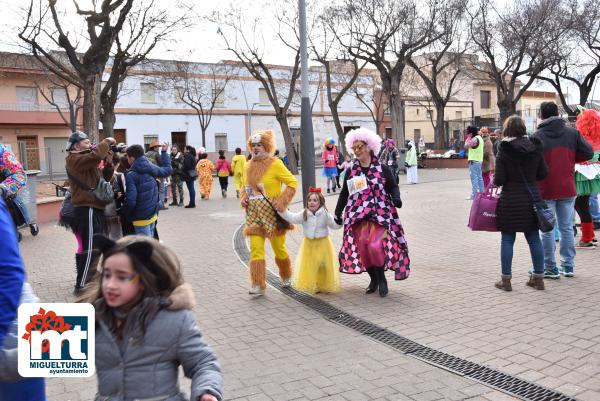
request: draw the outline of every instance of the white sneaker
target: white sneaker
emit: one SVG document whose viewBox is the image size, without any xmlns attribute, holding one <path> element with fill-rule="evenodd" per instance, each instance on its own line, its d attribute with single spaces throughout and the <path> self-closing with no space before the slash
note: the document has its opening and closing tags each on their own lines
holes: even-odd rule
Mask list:
<svg viewBox="0 0 600 401">
<path fill-rule="evenodd" d="M 258 286 L 254 286 L 249 290 L 249 294 L 254 295 L 264 295 L 265 293 L 265 289 L 257 285 Z"/>
<path fill-rule="evenodd" d="M 287 279 L 283 279 L 281 280 L 282 282 L 282 286 L 283 288 L 287 288 L 291 287 L 291 281 L 288 277 Z"/>
<path fill-rule="evenodd" d="M 469 196 L 464 199 L 466 200 L 470 200 L 471 201 L 474 199 L 470 196 Z"/>
</svg>

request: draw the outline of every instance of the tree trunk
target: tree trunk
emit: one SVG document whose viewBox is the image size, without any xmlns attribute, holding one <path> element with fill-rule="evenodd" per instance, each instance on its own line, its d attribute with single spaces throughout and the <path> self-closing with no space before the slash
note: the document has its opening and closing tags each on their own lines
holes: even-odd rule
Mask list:
<svg viewBox="0 0 600 401">
<path fill-rule="evenodd" d="M 434 131 L 434 148 L 438 150 L 447 148 L 445 129 L 444 119 L 445 105 L 441 104 L 436 104 L 436 123 Z"/>
<path fill-rule="evenodd" d="M 285 115 L 277 114 L 276 118 L 280 126 L 283 136 L 290 169 L 293 174 L 298 174 L 298 163 L 294 146 L 293 140 L 286 116 Z"/>
<path fill-rule="evenodd" d="M 332 117 L 335 126 L 338 138 L 338 145 L 337 147 L 342 156 L 344 158 L 346 153 L 344 148 L 345 134 L 344 130 L 342 126 L 339 118 L 339 114 L 337 109 L 337 105 L 332 102 L 328 104 L 332 115 Z"/>
<path fill-rule="evenodd" d="M 83 89 L 84 96 L 83 113 L 83 127 L 91 142 L 97 143 L 99 139 L 98 131 L 99 127 L 99 119 L 101 106 L 100 101 L 100 92 L 101 76 L 97 75 L 93 75 L 87 80 L 84 88 Z"/>
<path fill-rule="evenodd" d="M 393 94 L 387 97 L 390 99 L 390 106 L 392 129 L 392 136 L 398 145 L 402 147 L 405 141 L 404 123 L 404 106 L 399 94 Z"/>
<path fill-rule="evenodd" d="M 101 115 L 101 119 L 103 132 L 103 137 L 114 137 L 114 126 L 116 122 L 116 117 L 113 109 L 109 106 L 103 105 L 103 111 Z"/>
<path fill-rule="evenodd" d="M 77 131 L 77 126 L 78 108 L 78 104 L 74 102 L 69 102 L 69 126 L 71 130 L 71 132 L 73 132 Z"/>
<path fill-rule="evenodd" d="M 201 132 L 202 148 L 203 146 L 206 150 L 206 133 L 207 127 L 206 127 L 201 124 Z"/>
<path fill-rule="evenodd" d="M 503 124 L 506 119 L 512 115 L 516 115 L 516 102 L 513 101 L 513 95 L 506 95 L 498 92 L 498 100 L 497 105 L 499 109 L 500 113 L 500 123 Z"/>
</svg>

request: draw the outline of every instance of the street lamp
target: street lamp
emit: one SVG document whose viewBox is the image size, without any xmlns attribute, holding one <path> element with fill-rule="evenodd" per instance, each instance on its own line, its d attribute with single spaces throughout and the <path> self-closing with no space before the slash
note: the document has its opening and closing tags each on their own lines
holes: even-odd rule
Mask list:
<svg viewBox="0 0 600 401">
<path fill-rule="evenodd" d="M 252 104 L 249 114 L 248 121 L 249 119 L 248 125 L 249 123 L 249 133 L 250 137 L 253 133 L 252 128 L 252 113 L 255 106 L 260 105 L 260 103 L 258 102 L 256 102 Z"/>
</svg>

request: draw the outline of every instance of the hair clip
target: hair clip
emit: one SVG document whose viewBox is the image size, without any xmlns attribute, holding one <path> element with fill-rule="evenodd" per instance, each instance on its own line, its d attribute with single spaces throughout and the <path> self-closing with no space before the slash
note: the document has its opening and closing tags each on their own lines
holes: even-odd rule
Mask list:
<svg viewBox="0 0 600 401">
<path fill-rule="evenodd" d="M 317 188 L 310 186 L 309 187 L 309 193 L 321 193 L 321 188 L 319 187 L 315 187 Z"/>
</svg>

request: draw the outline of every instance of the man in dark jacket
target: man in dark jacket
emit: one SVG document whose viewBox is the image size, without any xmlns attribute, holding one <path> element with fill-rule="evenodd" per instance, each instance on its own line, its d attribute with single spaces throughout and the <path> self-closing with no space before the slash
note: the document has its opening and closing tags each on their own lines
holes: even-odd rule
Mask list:
<svg viewBox="0 0 600 401">
<path fill-rule="evenodd" d="M 140 235 L 153 236 L 154 230 L 158 215 L 159 205 L 159 190 L 156 178 L 169 176 L 172 172 L 171 164 L 167 151 L 167 145 L 165 142 L 162 147 L 160 167 L 152 164 L 144 154 L 143 148 L 139 145 L 134 145 L 127 148 L 127 154 L 129 162 L 131 166 L 129 170 L 126 174 L 126 187 L 125 200 L 122 208 L 122 212 L 133 224 L 135 233 Z"/>
<path fill-rule="evenodd" d="M 105 205 L 98 200 L 91 189 L 96 188 L 101 177 L 110 182 L 114 172 L 114 167 L 112 163 L 112 155 L 111 146 L 116 144 L 115 138 L 106 138 L 93 149 L 89 139 L 85 133 L 77 131 L 70 136 L 67 146 L 66 171 L 69 179 L 72 201 L 74 208 L 74 233 L 80 246 L 81 252 L 76 254 L 76 264 L 77 276 L 74 294 L 78 294 L 84 289 L 85 285 L 96 273 L 96 266 L 99 259 L 99 253 L 94 248 L 93 238 L 95 234 L 106 233 L 107 225 L 104 213 Z M 104 167 L 100 169 L 100 163 L 104 161 Z"/>
<path fill-rule="evenodd" d="M 171 182 L 171 189 L 173 200 L 168 206 L 183 206 L 184 202 L 183 195 L 183 180 L 182 176 L 183 172 L 184 155 L 178 149 L 177 145 L 172 145 L 171 153 L 170 157 L 172 169 Z M 177 193 L 179 193 L 179 203 L 177 200 Z"/>
<path fill-rule="evenodd" d="M 558 114 L 558 106 L 552 102 L 543 102 L 540 107 L 542 122 L 538 125 L 538 129 L 534 135 L 541 140 L 544 146 L 544 157 L 548 167 L 548 174 L 546 178 L 539 182 L 540 195 L 554 211 L 556 215 L 556 220 L 560 233 L 560 247 L 561 267 L 565 277 L 572 277 L 574 273 L 575 244 L 573 228 L 573 217 L 576 192 L 574 173 L 574 166 L 576 162 L 586 161 L 592 158 L 594 153 L 591 147 L 576 129 L 567 127 L 564 120 Z M 555 253 L 556 246 L 553 232 L 542 233 L 542 241 L 544 249 L 544 262 L 545 266 L 544 277 L 556 279 L 560 278 L 560 272 L 556 266 Z"/>
</svg>

